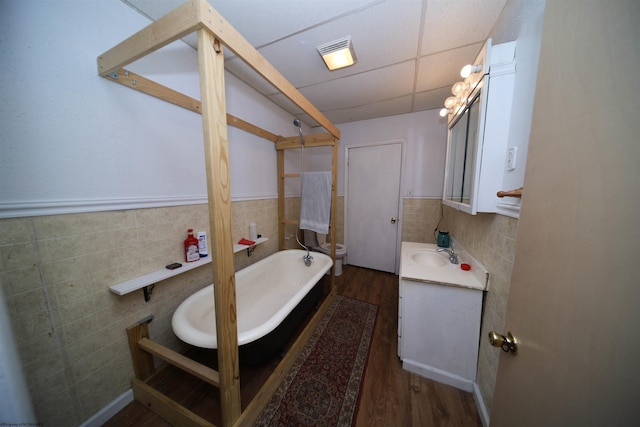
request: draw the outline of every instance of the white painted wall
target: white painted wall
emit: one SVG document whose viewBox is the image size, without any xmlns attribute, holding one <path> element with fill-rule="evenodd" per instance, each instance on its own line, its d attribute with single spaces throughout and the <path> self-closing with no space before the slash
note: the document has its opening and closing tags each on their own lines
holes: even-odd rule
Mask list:
<svg viewBox="0 0 640 427">
<path fill-rule="evenodd" d="M 201 116 L 191 112 L 121 86 L 98 76 L 96 57 L 148 24 L 148 20 L 118 0 L 88 1 L 71 0 L 62 2 L 3 2 L 0 17 L 0 54 L 2 58 L 0 84 L 3 100 L 0 104 L 0 217 L 11 217 L 199 203 L 206 203 L 206 181 L 204 169 Z M 444 124 L 434 111 L 342 124 L 341 146 L 399 139 L 407 139 L 407 161 L 405 172 L 405 196 L 441 197 L 446 133 Z M 277 196 L 276 155 L 272 143 L 229 126 L 232 196 L 234 200 L 273 197 Z M 129 69 L 199 100 L 196 51 L 181 42 L 176 42 L 130 65 Z M 226 96 L 228 112 L 274 133 L 289 136 L 298 134 L 290 115 L 228 73 L 226 77 Z M 327 149 L 305 151 L 305 170 L 329 170 L 331 156 Z M 299 153 L 292 151 L 287 154 L 287 170 L 299 171 Z M 344 194 L 344 151 L 340 148 L 339 193 Z M 289 180 L 286 195 L 298 194 L 297 180 Z"/>
<path fill-rule="evenodd" d="M 96 57 L 148 24 L 148 20 L 118 0 L 98 1 L 73 1 L 59 2 L 2 2 L 0 17 L 0 47 L 1 67 L 0 88 L 3 98 L 0 109 L 0 217 L 9 217 L 207 202 L 205 181 L 201 119 L 199 115 L 110 82 L 97 75 Z M 273 197 L 277 194 L 276 154 L 272 143 L 234 128 L 229 128 L 232 197 L 236 199 Z M 129 66 L 131 70 L 199 99 L 196 51 L 181 42 L 177 42 Z M 290 115 L 227 73 L 226 95 L 228 112 L 277 134 L 292 135 L 296 133 Z"/>
<path fill-rule="evenodd" d="M 339 179 L 338 193 L 344 194 L 344 147 L 369 143 L 403 139 L 406 140 L 406 147 L 404 171 L 404 184 L 403 197 L 436 198 L 442 197 L 446 143 L 446 121 L 440 117 L 437 109 L 420 112 L 348 123 L 337 125 L 342 132 L 341 140 Z"/>
</svg>

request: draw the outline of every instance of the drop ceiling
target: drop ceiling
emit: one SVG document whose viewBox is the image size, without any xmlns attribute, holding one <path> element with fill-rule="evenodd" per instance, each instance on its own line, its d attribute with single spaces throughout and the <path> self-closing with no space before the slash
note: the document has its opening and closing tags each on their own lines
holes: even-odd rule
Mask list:
<svg viewBox="0 0 640 427">
<path fill-rule="evenodd" d="M 450 96 L 450 86 L 458 80 L 461 67 L 473 60 L 488 36 L 507 0 L 208 0 L 212 5 L 272 64 L 334 124 L 441 108 L 446 97 Z M 225 69 L 312 127 L 318 124 L 282 95 L 230 52 L 225 52 Z M 328 71 L 315 47 L 351 35 L 359 61 L 350 67 L 334 71 Z M 122 0 L 153 20 L 180 6 L 185 0 Z M 195 37 L 188 37 L 183 41 L 195 47 Z"/>
</svg>

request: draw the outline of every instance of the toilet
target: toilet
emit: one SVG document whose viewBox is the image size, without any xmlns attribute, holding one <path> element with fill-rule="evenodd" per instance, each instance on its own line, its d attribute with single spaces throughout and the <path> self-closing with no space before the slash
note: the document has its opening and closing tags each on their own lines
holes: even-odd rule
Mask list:
<svg viewBox="0 0 640 427">
<path fill-rule="evenodd" d="M 330 255 L 331 249 L 331 244 L 326 241 L 326 234 L 317 233 L 310 230 L 304 230 L 304 242 L 311 250 L 324 253 L 325 254 Z M 345 245 L 340 244 L 336 244 L 335 265 L 335 275 L 339 277 L 342 273 L 342 263 L 347 251 Z"/>
</svg>

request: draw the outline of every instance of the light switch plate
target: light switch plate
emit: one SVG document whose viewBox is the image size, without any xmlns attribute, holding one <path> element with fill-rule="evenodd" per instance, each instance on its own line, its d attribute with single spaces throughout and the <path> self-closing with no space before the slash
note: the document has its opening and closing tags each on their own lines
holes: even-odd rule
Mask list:
<svg viewBox="0 0 640 427">
<path fill-rule="evenodd" d="M 509 171 L 514 170 L 515 168 L 517 149 L 517 147 L 509 147 L 507 151 L 506 166 L 506 170 Z"/>
</svg>

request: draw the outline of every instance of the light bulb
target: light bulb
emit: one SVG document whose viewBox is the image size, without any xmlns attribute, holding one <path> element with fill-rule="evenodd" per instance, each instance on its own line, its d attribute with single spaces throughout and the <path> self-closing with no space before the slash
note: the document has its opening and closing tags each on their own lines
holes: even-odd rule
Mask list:
<svg viewBox="0 0 640 427">
<path fill-rule="evenodd" d="M 476 73 L 482 70 L 482 64 L 473 65 L 471 64 L 467 64 L 462 68 L 460 73 L 461 77 L 466 79 L 468 77 L 473 73 Z"/>
<path fill-rule="evenodd" d="M 454 97 L 449 97 L 445 100 L 444 104 L 445 108 L 449 109 L 453 108 L 456 104 L 457 103 L 457 99 Z"/>
<path fill-rule="evenodd" d="M 452 87 L 452 93 L 457 96 L 461 94 L 467 87 L 467 85 L 463 82 L 456 82 Z"/>
<path fill-rule="evenodd" d="M 446 108 L 442 108 L 439 113 L 440 116 L 443 117 L 447 116 L 448 113 L 448 109 Z"/>
</svg>

